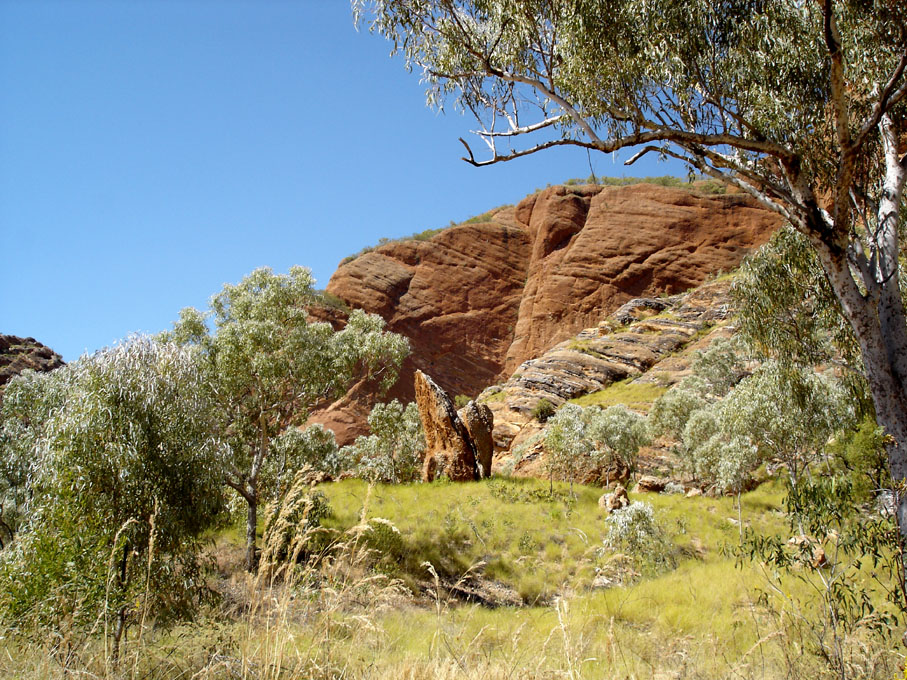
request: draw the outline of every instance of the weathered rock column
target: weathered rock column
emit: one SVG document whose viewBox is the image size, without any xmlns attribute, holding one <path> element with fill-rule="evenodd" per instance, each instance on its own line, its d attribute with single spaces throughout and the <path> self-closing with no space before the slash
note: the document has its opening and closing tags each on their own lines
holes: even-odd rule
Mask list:
<svg viewBox="0 0 907 680">
<path fill-rule="evenodd" d="M 467 428 L 460 419 L 449 396 L 428 376 L 420 371 L 416 371 L 414 383 L 416 401 L 423 427 L 426 441 L 426 449 L 423 467 L 423 481 L 429 482 L 442 475 L 446 476 L 452 481 L 470 481 L 480 478 L 477 450 Z"/>
</svg>

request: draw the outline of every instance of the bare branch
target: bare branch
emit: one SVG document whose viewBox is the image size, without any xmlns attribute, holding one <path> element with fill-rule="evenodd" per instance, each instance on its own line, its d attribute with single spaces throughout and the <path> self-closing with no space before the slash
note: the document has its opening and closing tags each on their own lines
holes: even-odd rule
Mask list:
<svg viewBox="0 0 907 680">
<path fill-rule="evenodd" d="M 835 125 L 838 144 L 843 150 L 850 146 L 850 130 L 842 49 L 833 10 L 833 0 L 822 0 L 823 26 L 824 39 L 831 62 L 831 69 L 830 80 L 832 104 L 834 108 Z"/>
<path fill-rule="evenodd" d="M 550 148 L 561 146 L 576 146 L 589 149 L 597 150 L 599 148 L 591 143 L 578 140 L 566 139 L 558 139 L 539 144 L 528 149 L 518 151 L 514 151 L 506 155 L 494 155 L 492 158 L 485 161 L 479 161 L 475 160 L 473 152 L 466 141 L 460 138 L 461 143 L 466 147 L 469 157 L 462 157 L 461 159 L 476 167 L 482 167 L 508 161 L 525 156 Z"/>
<path fill-rule="evenodd" d="M 531 133 L 554 125 L 566 119 L 567 115 L 562 115 L 551 118 L 548 118 L 535 124 L 519 127 L 511 127 L 510 131 L 496 132 L 485 130 L 474 130 L 473 133 L 483 137 L 508 137 Z"/>
</svg>

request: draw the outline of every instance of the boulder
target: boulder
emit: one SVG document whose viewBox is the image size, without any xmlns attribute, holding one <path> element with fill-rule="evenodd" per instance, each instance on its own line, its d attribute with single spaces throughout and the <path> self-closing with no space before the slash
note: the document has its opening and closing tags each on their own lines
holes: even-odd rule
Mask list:
<svg viewBox="0 0 907 680">
<path fill-rule="evenodd" d="M 604 494 L 599 498 L 599 506 L 610 514 L 612 512 L 618 509 L 628 506 L 630 502 L 626 488 L 622 485 L 618 485 L 612 493 Z"/>
<path fill-rule="evenodd" d="M 458 416 L 466 428 L 476 449 L 478 467 L 481 478 L 490 476 L 494 449 L 492 434 L 494 427 L 494 418 L 491 410 L 486 404 L 478 404 L 472 399 L 467 405 L 458 411 Z"/>
<path fill-rule="evenodd" d="M 446 476 L 452 481 L 471 481 L 479 478 L 476 447 L 466 427 L 460 419 L 449 396 L 428 375 L 416 370 L 414 384 L 416 401 L 426 440 L 426 448 L 423 466 L 423 481 L 430 482 L 440 476 Z"/>
<path fill-rule="evenodd" d="M 640 477 L 633 491 L 635 493 L 661 493 L 665 488 L 667 484 L 667 480 L 662 479 L 649 475 L 645 475 Z"/>
</svg>

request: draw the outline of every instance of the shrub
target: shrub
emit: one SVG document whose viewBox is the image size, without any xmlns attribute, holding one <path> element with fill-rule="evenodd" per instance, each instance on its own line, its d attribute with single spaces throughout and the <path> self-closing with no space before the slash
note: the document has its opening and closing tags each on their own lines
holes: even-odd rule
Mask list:
<svg viewBox="0 0 907 680">
<path fill-rule="evenodd" d="M 532 408 L 531 416 L 543 424 L 556 414 L 557 407 L 547 399 L 543 398 Z"/>
<path fill-rule="evenodd" d="M 628 554 L 634 561 L 636 567 L 641 571 L 659 572 L 676 566 L 676 555 L 672 544 L 664 531 L 656 521 L 653 507 L 647 503 L 635 501 L 627 506 L 614 511 L 607 518 L 609 532 L 604 542 L 606 548 Z"/>
<path fill-rule="evenodd" d="M 358 476 L 373 482 L 402 483 L 418 480 L 420 476 L 422 455 L 425 448 L 425 440 L 421 422 L 416 404 L 412 402 L 405 407 L 395 399 L 386 404 L 376 404 L 368 418 L 371 435 L 358 437 L 354 444 L 343 448 L 339 454 L 355 471 Z"/>
<path fill-rule="evenodd" d="M 160 623 L 192 616 L 200 598 L 208 594 L 200 563 L 201 535 L 219 521 L 223 499 L 220 457 L 223 445 L 212 436 L 214 412 L 193 351 L 144 337 L 134 337 L 119 345 L 85 357 L 52 373 L 27 378 L 29 393 L 42 395 L 26 404 L 16 395 L 18 382 L 10 383 L 10 411 L 4 403 L 3 430 L 16 432 L 17 447 L 26 444 L 30 452 L 25 480 L 29 502 L 17 539 L 0 558 L 0 615 L 23 627 L 50 628 L 64 635 L 75 629 L 85 630 L 99 620 L 109 621 L 115 659 L 126 629 L 149 615 Z M 55 404 L 49 412 L 43 405 Z"/>
<path fill-rule="evenodd" d="M 455 396 L 454 401 L 455 406 L 458 410 L 464 407 L 473 399 L 467 395 L 460 394 Z"/>
</svg>

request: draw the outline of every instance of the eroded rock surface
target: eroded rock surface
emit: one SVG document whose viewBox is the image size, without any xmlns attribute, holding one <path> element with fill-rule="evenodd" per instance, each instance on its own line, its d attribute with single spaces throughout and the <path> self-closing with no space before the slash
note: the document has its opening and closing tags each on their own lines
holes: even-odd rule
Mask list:
<svg viewBox="0 0 907 680">
<path fill-rule="evenodd" d="M 571 339 L 558 344 L 537 358 L 523 363 L 504 384 L 484 391 L 478 400 L 488 404 L 494 415 L 495 429 L 493 435 L 497 451 L 511 450 L 526 438 L 524 433 L 533 421 L 532 411 L 543 398 L 558 407 L 571 399 L 602 390 L 618 381 L 632 379 L 668 386 L 673 380 L 670 376 L 682 377 L 689 365 L 689 355 L 681 352 L 696 349 L 700 340 L 710 339 L 711 334 L 724 335 L 724 323 L 731 314 L 729 291 L 730 279 L 717 279 L 687 293 L 666 298 L 653 305 L 651 300 L 632 300 L 592 328 L 584 329 Z"/>
<path fill-rule="evenodd" d="M 472 440 L 476 450 L 480 477 L 490 477 L 494 450 L 494 445 L 492 435 L 494 424 L 493 414 L 490 408 L 484 404 L 479 404 L 472 400 L 468 404 L 457 412 L 460 419 L 466 428 Z"/>
<path fill-rule="evenodd" d="M 426 241 L 408 241 L 385 244 L 337 268 L 326 290 L 351 307 L 382 314 L 390 330 L 406 335 L 414 349 L 391 396 L 411 401 L 414 372 L 418 369 L 429 373 L 450 393 L 474 396 L 483 388 L 513 373 L 520 365 L 593 326 L 633 298 L 647 298 L 640 308 L 625 311 L 630 316 L 652 312 L 660 296 L 677 294 L 702 284 L 710 275 L 735 268 L 745 254 L 766 241 L 779 223 L 778 217 L 742 194 L 701 195 L 683 189 L 641 184 L 627 187 L 555 186 L 527 197 L 516 206 L 494 210 L 482 221 L 449 228 Z M 364 431 L 364 419 L 373 402 L 361 404 L 364 397 L 335 406 L 329 418 L 320 413 L 316 419 L 334 430 L 343 444 Z M 616 356 L 612 372 L 602 365 L 576 367 L 579 381 L 613 381 L 626 367 Z M 634 338 L 622 338 L 614 350 L 619 355 L 628 354 Z M 685 328 L 681 323 L 673 329 L 681 336 Z"/>
<path fill-rule="evenodd" d="M 426 440 L 426 448 L 423 466 L 423 481 L 429 482 L 441 476 L 446 476 L 452 481 L 471 481 L 479 478 L 477 463 L 477 451 L 467 429 L 460 419 L 448 395 L 429 376 L 418 370 L 415 374 L 415 397 Z"/>
<path fill-rule="evenodd" d="M 65 365 L 61 356 L 32 337 L 24 338 L 12 335 L 0 335 L 0 389 L 15 376 L 27 369 L 43 372 L 50 371 Z"/>
</svg>

